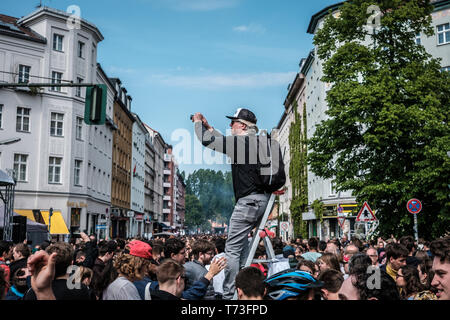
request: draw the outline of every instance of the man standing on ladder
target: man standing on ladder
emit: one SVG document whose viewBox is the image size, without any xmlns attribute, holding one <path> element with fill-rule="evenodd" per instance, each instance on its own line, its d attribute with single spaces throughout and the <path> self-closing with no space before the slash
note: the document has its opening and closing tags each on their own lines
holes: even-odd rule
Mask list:
<svg viewBox="0 0 450 320">
<path fill-rule="evenodd" d="M 256 135 L 259 131 L 256 125 L 257 119 L 252 111 L 240 107 L 233 116 L 227 116 L 231 121 L 231 136 L 224 136 L 208 124 L 207 120 L 200 112 L 190 117 L 195 125 L 195 133 L 203 145 L 211 149 L 225 154 L 230 157 L 234 192 L 236 203 L 230 221 L 225 249 L 225 253 L 227 260 L 227 265 L 225 269 L 225 278 L 223 286 L 223 300 L 231 300 L 235 292 L 235 278 L 240 269 L 244 264 L 248 254 L 248 233 L 258 225 L 265 211 L 271 193 L 284 185 L 285 181 L 284 165 L 281 156 L 281 151 L 277 143 L 270 144 L 269 140 Z"/>
</svg>

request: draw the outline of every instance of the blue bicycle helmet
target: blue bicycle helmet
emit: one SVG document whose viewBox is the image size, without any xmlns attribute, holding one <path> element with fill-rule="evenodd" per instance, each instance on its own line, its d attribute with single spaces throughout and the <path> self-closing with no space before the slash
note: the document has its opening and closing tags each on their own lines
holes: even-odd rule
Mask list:
<svg viewBox="0 0 450 320">
<path fill-rule="evenodd" d="M 267 295 L 270 299 L 275 300 L 283 300 L 285 299 L 299 296 L 303 294 L 308 290 L 312 288 L 319 288 L 323 286 L 323 282 L 316 279 L 310 274 L 306 272 L 295 269 L 288 269 L 273 275 L 264 281 L 266 285 L 267 289 Z"/>
</svg>

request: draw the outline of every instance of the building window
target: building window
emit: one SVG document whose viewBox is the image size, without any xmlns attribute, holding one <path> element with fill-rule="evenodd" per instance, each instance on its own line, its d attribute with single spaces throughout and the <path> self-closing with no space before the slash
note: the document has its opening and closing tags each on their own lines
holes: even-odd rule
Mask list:
<svg viewBox="0 0 450 320">
<path fill-rule="evenodd" d="M 76 120 L 76 139 L 78 140 L 82 140 L 82 134 L 83 122 L 83 118 L 79 117 L 77 117 Z"/>
<path fill-rule="evenodd" d="M 75 160 L 74 171 L 74 185 L 79 186 L 81 186 L 81 181 L 80 179 L 81 175 L 81 171 L 82 161 L 80 160 Z"/>
<path fill-rule="evenodd" d="M 4 105 L 0 104 L 0 130 L 2 127 L 2 116 L 3 106 Z"/>
<path fill-rule="evenodd" d="M 14 178 L 18 181 L 25 182 L 27 178 L 27 161 L 28 155 L 20 154 L 14 154 Z"/>
<path fill-rule="evenodd" d="M 420 36 L 421 36 L 420 32 L 415 34 L 417 35 L 416 36 L 415 41 L 417 45 L 421 45 L 421 40 Z"/>
<path fill-rule="evenodd" d="M 450 43 L 450 23 L 446 23 L 446 24 L 439 25 L 437 26 L 437 30 L 438 44 L 443 44 Z"/>
<path fill-rule="evenodd" d="M 18 83 L 28 83 L 29 81 L 31 67 L 29 66 L 23 65 L 19 65 L 19 72 Z"/>
<path fill-rule="evenodd" d="M 30 132 L 30 108 L 17 107 L 16 127 L 16 131 L 26 132 Z"/>
<path fill-rule="evenodd" d="M 330 196 L 334 196 L 336 195 L 335 184 L 332 180 L 330 183 Z"/>
<path fill-rule="evenodd" d="M 54 34 L 53 37 L 53 50 L 62 52 L 63 50 L 63 40 L 64 36 L 58 34 Z"/>
<path fill-rule="evenodd" d="M 51 183 L 61 183 L 61 168 L 62 158 L 56 157 L 50 157 L 49 160 L 49 167 L 48 182 Z"/>
<path fill-rule="evenodd" d="M 51 116 L 50 133 L 51 136 L 63 136 L 63 124 L 64 114 L 51 112 Z"/>
<path fill-rule="evenodd" d="M 76 87 L 76 91 L 75 93 L 76 97 L 82 97 L 82 87 Z M 83 84 L 83 79 L 78 77 L 77 78 L 77 83 L 81 84 L 82 82 Z"/>
<path fill-rule="evenodd" d="M 54 84 L 61 84 L 62 80 L 62 78 L 63 74 L 59 72 L 53 71 L 52 74 L 52 78 L 51 83 Z M 51 87 L 52 92 L 53 91 L 56 91 L 61 92 L 61 87 Z"/>
<path fill-rule="evenodd" d="M 84 58 L 84 50 L 85 44 L 83 42 L 79 41 L 78 44 L 78 48 L 77 53 L 78 51 L 78 57 L 80 58 Z"/>
</svg>

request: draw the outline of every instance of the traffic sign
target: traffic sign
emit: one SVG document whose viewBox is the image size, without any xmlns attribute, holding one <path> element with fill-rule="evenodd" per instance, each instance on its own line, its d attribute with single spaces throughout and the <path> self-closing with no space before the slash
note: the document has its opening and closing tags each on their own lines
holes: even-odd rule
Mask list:
<svg viewBox="0 0 450 320">
<path fill-rule="evenodd" d="M 373 221 L 377 220 L 372 210 L 366 201 L 364 203 L 358 214 L 356 218 L 356 221 L 360 221 L 364 222 Z"/>
<path fill-rule="evenodd" d="M 343 207 L 339 205 L 338 205 L 337 209 L 338 213 L 343 213 Z"/>
<path fill-rule="evenodd" d="M 338 223 L 339 223 L 341 229 L 343 229 L 343 228 L 345 221 L 345 217 L 341 216 L 336 219 L 338 219 Z"/>
<path fill-rule="evenodd" d="M 417 199 L 416 199 L 412 198 L 414 199 L 410 199 L 407 204 L 407 210 L 412 214 L 418 214 L 422 209 L 422 203 Z"/>
<path fill-rule="evenodd" d="M 280 226 L 281 230 L 284 230 L 282 231 L 287 232 L 289 228 L 289 222 L 281 222 Z"/>
</svg>

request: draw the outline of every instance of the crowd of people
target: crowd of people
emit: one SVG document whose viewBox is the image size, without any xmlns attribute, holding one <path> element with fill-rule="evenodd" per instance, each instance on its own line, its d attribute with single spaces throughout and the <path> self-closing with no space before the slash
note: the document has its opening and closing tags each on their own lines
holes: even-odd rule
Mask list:
<svg viewBox="0 0 450 320">
<path fill-rule="evenodd" d="M 224 300 L 224 273 L 227 262 L 225 251 L 226 236 L 202 235 L 183 237 L 158 238 L 150 240 L 140 239 L 97 240 L 96 236 L 82 233 L 80 238 L 75 238 L 67 242 L 45 242 L 34 247 L 26 242 L 15 244 L 5 241 L 0 241 L 0 300 L 38 300 L 42 299 L 75 300 Z M 408 236 L 397 239 L 392 238 L 363 241 L 356 237 L 349 239 L 345 235 L 341 238 L 322 241 L 315 237 L 307 239 L 297 238 L 284 242 L 278 237 L 270 238 L 275 255 L 275 260 L 269 261 L 262 241 L 257 249 L 254 263 L 247 268 L 242 265 L 235 279 L 235 295 L 233 299 L 246 300 L 450 300 L 450 237 L 443 237 L 430 242 Z"/>
</svg>

